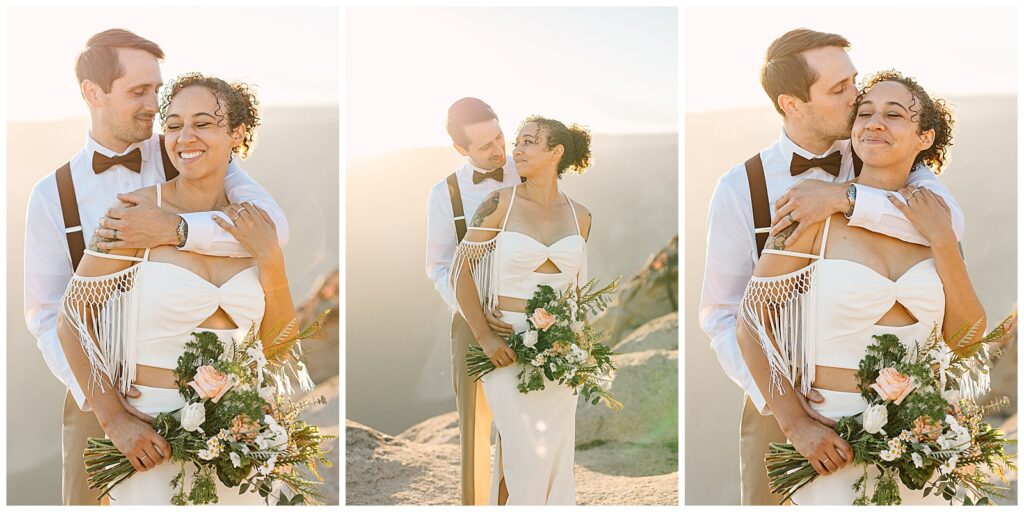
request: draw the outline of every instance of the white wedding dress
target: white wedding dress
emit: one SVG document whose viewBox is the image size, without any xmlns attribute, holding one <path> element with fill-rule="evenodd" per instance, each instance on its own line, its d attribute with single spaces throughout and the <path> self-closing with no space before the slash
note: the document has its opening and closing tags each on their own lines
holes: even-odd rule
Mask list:
<svg viewBox="0 0 1024 512">
<path fill-rule="evenodd" d="M 874 335 L 894 334 L 909 348 L 928 339 L 934 328 L 942 326 L 945 304 L 943 286 L 932 258 L 920 261 L 895 280 L 891 280 L 866 265 L 849 260 L 824 258 L 831 218 L 826 219 L 823 231 L 821 249 L 816 255 L 766 249 L 762 252 L 812 259 L 812 263 L 803 269 L 776 277 L 753 277 L 744 296 L 743 304 L 744 320 L 760 334 L 760 340 L 772 367 L 774 393 L 779 379 L 785 378 L 792 382 L 797 375 L 801 376 L 800 392 L 806 393 L 814 379 L 814 366 L 821 366 L 857 370 L 868 346 L 875 343 Z M 852 485 L 863 473 L 863 467 L 850 464 L 829 476 L 820 476 L 793 495 L 792 500 L 795 505 L 851 505 L 856 497 Z M 823 404 L 810 404 L 819 413 L 833 420 L 862 413 L 868 406 L 860 394 L 815 388 L 824 398 Z M 922 497 L 923 490 L 910 490 L 900 483 L 900 494 L 904 505 L 949 505 L 941 496 Z M 902 305 L 918 322 L 904 326 L 883 326 L 876 323 L 897 304 Z M 769 296 L 776 305 L 783 302 L 782 312 L 769 319 L 757 312 Z M 764 328 L 770 324 L 779 348 L 772 346 Z M 871 466 L 868 473 L 872 482 L 877 481 L 878 470 Z M 779 295 L 789 293 L 789 301 L 779 301 Z"/>
<path fill-rule="evenodd" d="M 147 249 L 142 259 L 89 252 L 92 256 L 139 261 L 132 267 L 108 276 L 90 277 L 74 276 L 64 299 L 87 296 L 105 288 L 109 291 L 112 283 L 116 283 L 114 298 L 103 303 L 104 309 L 93 321 L 83 321 L 65 306 L 65 314 L 70 314 L 71 325 L 79 326 L 79 334 L 98 332 L 99 353 L 86 348 L 94 373 L 98 371 L 120 379 L 122 391 L 133 382 L 135 364 L 174 369 L 193 332 L 213 332 L 227 345 L 243 338 L 253 324 L 259 326 L 265 310 L 264 292 L 260 283 L 258 269 L 254 266 L 242 270 L 218 287 L 188 269 L 175 264 L 150 260 Z M 179 463 L 170 460 L 144 472 L 136 473 L 110 492 L 110 505 L 169 505 L 175 491 L 169 483 L 181 468 Z M 152 416 L 181 409 L 185 403 L 178 390 L 135 385 L 141 393 L 140 398 L 127 400 L 133 407 Z M 220 505 L 264 505 L 264 499 L 255 493 L 238 494 L 237 490 L 228 489 L 215 477 Z M 198 327 L 218 310 L 222 309 L 239 328 L 233 329 L 209 329 Z M 190 463 L 186 468 L 185 493 L 190 489 L 195 469 Z M 161 205 L 161 185 L 156 185 L 157 206 Z"/>
<path fill-rule="evenodd" d="M 507 505 L 575 505 L 574 478 L 575 418 L 578 396 L 567 386 L 546 380 L 544 390 L 522 394 L 516 389 L 523 362 L 518 363 L 497 369 L 481 378 L 498 434 L 492 471 L 490 505 L 498 504 L 500 482 L 504 480 L 508 495 Z M 510 204 L 500 228 L 492 240 L 476 245 L 489 245 L 493 261 L 482 264 L 483 272 L 474 271 L 474 277 L 485 304 L 496 304 L 497 295 L 528 300 L 541 284 L 561 291 L 585 278 L 586 240 L 582 237 L 575 211 L 567 196 L 563 195 L 573 211 L 576 233 L 565 237 L 548 246 L 526 234 L 505 229 L 515 201 L 517 187 L 513 187 Z M 501 320 L 511 324 L 516 332 L 526 331 L 529 326 L 526 313 L 503 310 Z M 544 264 L 549 259 L 561 271 L 557 273 L 540 273 L 533 271 Z M 476 243 L 463 241 L 463 246 L 471 246 Z"/>
</svg>

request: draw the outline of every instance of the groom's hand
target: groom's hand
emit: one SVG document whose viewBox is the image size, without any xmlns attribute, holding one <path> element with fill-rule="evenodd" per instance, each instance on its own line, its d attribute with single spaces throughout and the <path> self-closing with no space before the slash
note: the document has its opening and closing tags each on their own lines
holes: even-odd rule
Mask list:
<svg viewBox="0 0 1024 512">
<path fill-rule="evenodd" d="M 494 311 L 485 311 L 485 317 L 492 331 L 500 336 L 510 336 L 512 333 L 512 325 L 499 320 L 502 315 L 500 311 L 496 310 Z"/>
<path fill-rule="evenodd" d="M 98 248 L 107 251 L 117 249 L 145 249 L 163 245 L 178 245 L 177 228 L 180 219 L 177 215 L 165 211 L 158 207 L 154 200 L 138 194 L 117 194 L 122 204 L 109 209 L 101 220 L 95 234 L 110 241 L 101 241 L 97 242 Z"/>
<path fill-rule="evenodd" d="M 841 212 L 845 213 L 849 208 L 849 201 L 847 195 L 848 184 L 834 183 L 813 179 L 807 179 L 799 182 L 784 193 L 775 203 L 776 212 L 772 220 L 770 235 L 773 236 L 795 223 L 799 224 L 785 241 L 786 247 L 796 241 L 805 230 L 824 220 L 833 214 Z"/>
<path fill-rule="evenodd" d="M 809 402 L 813 402 L 817 404 L 821 404 L 825 401 L 823 396 L 816 390 L 812 388 L 806 395 L 801 395 L 797 392 L 797 396 L 805 413 L 813 419 L 828 427 L 834 427 L 837 423 L 833 420 L 820 414 L 811 407 Z"/>
<path fill-rule="evenodd" d="M 138 410 L 128 403 L 126 399 L 129 398 L 135 399 L 141 397 L 141 392 L 136 387 L 132 386 L 125 395 L 117 394 L 117 395 L 122 406 L 129 414 L 149 424 L 153 424 L 155 420 L 153 417 Z"/>
</svg>

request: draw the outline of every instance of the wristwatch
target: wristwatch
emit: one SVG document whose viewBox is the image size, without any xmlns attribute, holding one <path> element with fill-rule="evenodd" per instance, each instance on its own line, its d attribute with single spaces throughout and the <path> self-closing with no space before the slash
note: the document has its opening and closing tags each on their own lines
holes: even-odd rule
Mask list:
<svg viewBox="0 0 1024 512">
<path fill-rule="evenodd" d="M 849 203 L 849 208 L 845 214 L 846 218 L 849 219 L 852 217 L 854 210 L 856 202 L 856 188 L 855 184 L 850 184 L 847 190 L 847 199 Z"/>
<path fill-rule="evenodd" d="M 183 217 L 179 216 L 180 219 L 176 229 L 177 239 L 178 241 L 177 248 L 183 248 L 187 240 L 188 234 L 188 225 L 186 221 Z"/>
</svg>

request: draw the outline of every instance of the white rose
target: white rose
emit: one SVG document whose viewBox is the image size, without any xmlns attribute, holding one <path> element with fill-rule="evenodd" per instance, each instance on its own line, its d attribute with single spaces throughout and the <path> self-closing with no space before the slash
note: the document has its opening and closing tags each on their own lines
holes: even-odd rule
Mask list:
<svg viewBox="0 0 1024 512">
<path fill-rule="evenodd" d="M 233 467 L 237 468 L 241 466 L 241 462 L 240 457 L 237 453 L 233 451 L 229 453 L 229 457 L 233 466 Z"/>
<path fill-rule="evenodd" d="M 538 340 L 538 331 L 531 330 L 524 333 L 523 338 L 524 345 L 527 347 L 533 347 L 537 344 Z"/>
<path fill-rule="evenodd" d="M 922 468 L 923 466 L 923 460 L 920 454 L 915 452 L 911 454 L 911 458 L 914 464 L 915 468 Z"/>
<path fill-rule="evenodd" d="M 864 411 L 862 420 L 864 429 L 867 433 L 875 434 L 879 433 L 886 424 L 888 420 L 886 407 L 881 404 L 878 405 L 870 406 Z"/>
<path fill-rule="evenodd" d="M 184 406 L 181 411 L 181 425 L 186 431 L 193 432 L 199 430 L 201 431 L 200 427 L 205 421 L 205 406 L 201 403 L 192 403 Z"/>
</svg>

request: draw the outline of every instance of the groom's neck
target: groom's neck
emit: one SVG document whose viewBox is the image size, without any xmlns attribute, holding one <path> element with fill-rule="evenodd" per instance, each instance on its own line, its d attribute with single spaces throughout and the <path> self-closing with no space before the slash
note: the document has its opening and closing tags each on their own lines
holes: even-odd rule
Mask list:
<svg viewBox="0 0 1024 512">
<path fill-rule="evenodd" d="M 786 135 L 792 142 L 801 148 L 813 154 L 817 155 L 826 151 L 834 144 L 835 140 L 821 137 L 819 133 L 804 123 L 796 122 L 787 118 L 783 122 Z"/>
<path fill-rule="evenodd" d="M 114 136 L 110 130 L 100 123 L 96 122 L 94 117 L 90 130 L 90 135 L 95 142 L 108 149 L 116 153 L 122 153 L 132 144 Z"/>
</svg>

